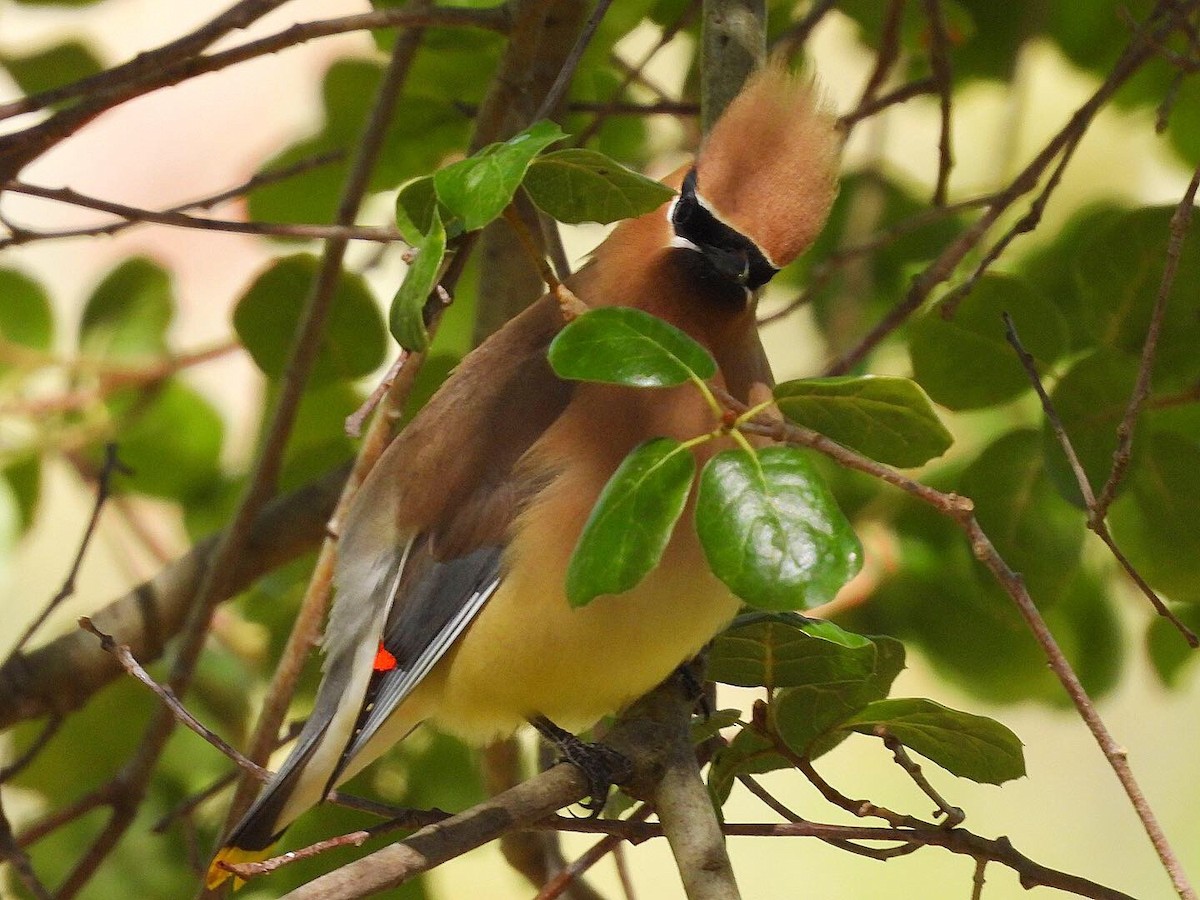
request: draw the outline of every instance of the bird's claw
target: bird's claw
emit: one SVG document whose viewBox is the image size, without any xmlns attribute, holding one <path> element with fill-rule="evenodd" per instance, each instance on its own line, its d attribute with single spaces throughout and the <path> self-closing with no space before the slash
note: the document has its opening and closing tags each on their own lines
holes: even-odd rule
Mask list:
<svg viewBox="0 0 1200 900">
<path fill-rule="evenodd" d="M 603 811 L 611 788 L 628 780 L 632 775 L 632 764 L 624 755 L 604 744 L 583 741 L 543 717 L 539 717 L 532 722 L 539 732 L 557 748 L 560 754 L 559 761 L 571 764 L 581 772 L 588 785 L 588 799 L 579 804 L 589 812 L 588 818 L 595 818 Z"/>
</svg>

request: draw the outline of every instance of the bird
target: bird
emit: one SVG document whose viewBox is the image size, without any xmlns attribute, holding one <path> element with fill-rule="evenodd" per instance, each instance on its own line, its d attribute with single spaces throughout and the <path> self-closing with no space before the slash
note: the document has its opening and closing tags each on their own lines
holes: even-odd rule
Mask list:
<svg viewBox="0 0 1200 900">
<path fill-rule="evenodd" d="M 285 761 L 227 837 L 208 871 L 211 888 L 231 875 L 221 864 L 265 858 L 288 824 L 424 722 L 477 745 L 512 733 L 533 719 L 578 732 L 638 699 L 702 649 L 739 612 L 740 600 L 708 569 L 690 515 L 681 517 L 657 566 L 634 589 L 574 609 L 566 600 L 566 573 L 574 546 L 603 487 L 626 455 L 641 442 L 661 435 L 684 440 L 714 430 L 714 412 L 692 385 L 652 390 L 559 379 L 548 364 L 547 347 L 565 323 L 556 297 L 547 293 L 472 351 L 384 453 L 357 494 L 339 536 L 336 593 L 323 640 L 323 675 L 312 712 Z M 773 378 L 755 323 L 758 290 L 816 240 L 836 196 L 841 137 L 813 78 L 772 62 L 753 74 L 704 139 L 695 160 L 663 180 L 677 193 L 657 210 L 619 223 L 566 285 L 586 307 L 633 306 L 676 326 L 707 349 L 719 365 L 715 383 L 744 403 L 770 400 Z M 693 448 L 701 465 L 723 446 L 718 440 Z"/>
</svg>

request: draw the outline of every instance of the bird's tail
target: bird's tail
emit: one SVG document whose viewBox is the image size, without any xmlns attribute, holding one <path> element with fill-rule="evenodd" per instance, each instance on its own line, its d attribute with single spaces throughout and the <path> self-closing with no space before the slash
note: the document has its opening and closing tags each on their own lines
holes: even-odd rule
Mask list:
<svg viewBox="0 0 1200 900">
<path fill-rule="evenodd" d="M 345 750 L 355 733 L 382 632 L 396 581 L 403 566 L 403 548 L 380 554 L 365 571 L 339 584 L 339 593 L 330 622 L 331 637 L 327 635 L 323 677 L 314 706 L 288 758 L 270 780 L 218 850 L 205 878 L 210 889 L 220 885 L 233 875 L 223 864 L 265 859 L 288 825 L 300 814 L 321 802 L 332 788 L 352 776 L 357 769 L 346 767 Z"/>
</svg>

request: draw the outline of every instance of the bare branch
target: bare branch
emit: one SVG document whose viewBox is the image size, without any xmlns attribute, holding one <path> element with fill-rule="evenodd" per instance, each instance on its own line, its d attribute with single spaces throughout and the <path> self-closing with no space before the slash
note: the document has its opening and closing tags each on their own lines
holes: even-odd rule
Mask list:
<svg viewBox="0 0 1200 900">
<path fill-rule="evenodd" d="M 1188 0 L 1178 3 L 1158 4 L 1153 14 L 1132 37 L 1105 80 L 1076 111 L 1071 118 L 1009 185 L 997 194 L 984 213 L 913 280 L 904 298 L 851 349 L 826 367 L 825 373 L 831 375 L 848 373 L 889 335 L 904 323 L 927 299 L 935 287 L 949 279 L 962 261 L 983 239 L 986 233 L 1017 200 L 1034 189 L 1047 169 L 1058 159 L 1061 169 L 1095 116 L 1121 86 L 1154 55 L 1155 44 L 1180 27 L 1182 22 L 1200 6 L 1200 0 Z M 1042 195 L 1016 225 L 992 247 L 993 251 L 1005 247 L 1018 234 L 1030 228 L 1057 182 L 1053 175 Z M 972 282 L 984 272 L 995 255 L 988 255 L 972 276 Z"/>
<path fill-rule="evenodd" d="M 121 77 L 90 85 L 83 99 L 36 125 L 0 138 L 0 181 L 10 181 L 29 163 L 60 142 L 78 131 L 105 111 L 146 93 L 318 38 L 353 31 L 383 28 L 407 28 L 431 26 L 456 27 L 473 27 L 502 31 L 508 27 L 505 6 L 481 9 L 450 7 L 418 11 L 408 7 L 386 9 L 331 19 L 295 24 L 280 32 L 230 49 L 206 55 L 194 55 L 193 49 L 165 54 L 158 65 L 145 69 L 121 71 Z M 259 0 L 254 6 L 278 6 L 283 0 Z M 95 78 L 104 79 L 105 72 Z"/>
<path fill-rule="evenodd" d="M 230 233 L 326 240 L 334 239 L 389 243 L 403 242 L 404 238 L 396 228 L 349 225 L 319 225 L 226 220 L 195 216 L 176 210 L 154 211 L 87 196 L 69 188 L 51 188 L 10 180 L 0 190 L 32 196 L 113 214 L 121 217 L 122 222 L 85 229 L 83 233 L 109 233 L 137 223 L 151 223 L 175 227 Z M 53 235 L 16 225 L 12 236 L 0 241 L 0 248 L 51 237 L 76 236 L 80 231 L 67 232 L 63 235 Z"/>
<path fill-rule="evenodd" d="M 1186 900 L 1195 900 L 1196 896 L 1178 859 L 1129 765 L 1127 752 L 1112 736 L 1028 592 L 1021 575 L 1012 570 L 975 519 L 971 500 L 958 494 L 942 492 L 916 481 L 841 445 L 810 429 L 789 423 L 759 418 L 742 427 L 747 431 L 780 441 L 810 448 L 827 456 L 846 468 L 862 472 L 901 489 L 937 510 L 959 526 L 968 539 L 973 554 L 989 571 L 995 580 L 1011 599 L 1042 650 L 1050 666 L 1093 736 L 1126 793 L 1178 894 Z M 746 406 L 722 390 L 714 390 L 725 407 L 739 414 L 746 411 Z"/>
<path fill-rule="evenodd" d="M 1183 243 L 1191 223 L 1197 191 L 1200 186 L 1200 166 L 1195 171 L 1170 221 L 1168 242 L 1163 273 L 1143 345 L 1137 379 L 1121 422 L 1117 429 L 1118 446 L 1114 453 L 1111 471 L 1094 504 L 1089 506 L 1094 522 L 1104 518 L 1123 479 L 1131 458 L 1134 429 L 1142 408 L 1150 392 L 1152 372 L 1169 296 L 1173 288 L 1183 247 Z"/>
<path fill-rule="evenodd" d="M 1157 613 L 1170 622 L 1193 648 L 1200 646 L 1200 639 L 1164 602 L 1118 547 L 1103 517 L 1097 515 L 1098 503 L 1087 475 L 1053 403 L 1042 383 L 1033 358 L 1023 346 L 1010 316 L 1005 312 L 1003 316 L 1008 341 L 1014 348 L 1038 395 L 1048 422 L 1069 463 L 1089 514 L 1087 525 L 1106 545 L 1121 566 L 1151 603 Z"/>
<path fill-rule="evenodd" d="M 93 536 L 102 510 L 111 492 L 113 476 L 117 474 L 132 475 L 132 471 L 119 460 L 116 443 L 108 443 L 105 447 L 105 458 L 97 480 L 97 493 L 89 519 L 73 562 L 61 587 L 46 605 L 42 611 L 26 629 L 14 648 L 12 655 L 19 654 L 32 636 L 58 606 L 75 592 L 76 579 Z"/>
</svg>

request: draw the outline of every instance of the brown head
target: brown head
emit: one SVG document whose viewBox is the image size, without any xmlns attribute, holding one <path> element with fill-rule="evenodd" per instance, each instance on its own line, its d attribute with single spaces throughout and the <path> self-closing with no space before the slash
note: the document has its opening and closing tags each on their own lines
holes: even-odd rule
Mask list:
<svg viewBox="0 0 1200 900">
<path fill-rule="evenodd" d="M 836 179 L 841 140 L 832 117 L 821 108 L 811 78 L 794 75 L 779 65 L 770 65 L 752 77 L 717 122 L 701 147 L 695 167 L 685 176 L 681 193 L 669 210 L 675 234 L 674 244 L 700 252 L 719 271 L 753 291 L 810 246 L 824 224 L 837 191 Z"/>
</svg>

